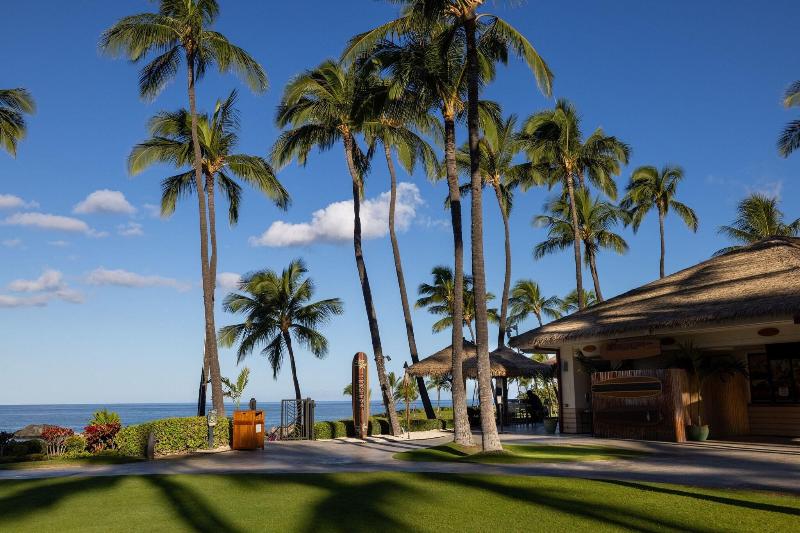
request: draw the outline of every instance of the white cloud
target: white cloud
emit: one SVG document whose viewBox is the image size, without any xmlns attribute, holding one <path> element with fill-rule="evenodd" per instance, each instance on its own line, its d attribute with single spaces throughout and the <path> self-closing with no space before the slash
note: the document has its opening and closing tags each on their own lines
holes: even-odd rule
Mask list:
<svg viewBox="0 0 800 533">
<path fill-rule="evenodd" d="M 216 283 L 218 288 L 229 290 L 234 290 L 238 289 L 239 284 L 241 280 L 241 275 L 236 273 L 227 272 L 217 273 Z"/>
<path fill-rule="evenodd" d="M 142 224 L 131 221 L 126 224 L 122 224 L 117 226 L 117 233 L 122 236 L 128 237 L 133 236 L 140 236 L 144 235 L 143 228 Z"/>
<path fill-rule="evenodd" d="M 748 194 L 756 193 L 761 194 L 770 198 L 774 198 L 780 200 L 783 186 L 783 180 L 776 180 L 772 181 L 770 180 L 762 179 L 757 181 L 754 185 L 746 187 Z"/>
<path fill-rule="evenodd" d="M 5 247 L 11 248 L 16 247 L 22 244 L 22 240 L 17 238 L 13 239 L 9 239 L 3 240 L 0 244 L 1 244 Z"/>
<path fill-rule="evenodd" d="M 310 222 L 292 223 L 277 220 L 260 236 L 250 238 L 250 245 L 277 247 L 307 245 L 317 242 L 347 242 L 353 238 L 353 200 L 347 200 L 333 203 L 322 209 L 315 211 Z M 362 236 L 365 240 L 383 237 L 388 233 L 389 192 L 384 192 L 375 198 L 364 200 L 361 205 Z M 424 203 L 418 188 L 412 183 L 402 182 L 398 185 L 395 217 L 396 229 L 403 231 L 407 229 L 416 215 L 416 208 Z"/>
<path fill-rule="evenodd" d="M 180 291 L 187 291 L 192 287 L 188 284 L 177 280 L 176 279 L 153 275 L 143 275 L 119 269 L 112 270 L 99 267 L 88 274 L 87 281 L 89 284 L 101 286 L 119 286 L 132 288 L 151 287 L 166 287 L 173 288 Z"/>
<path fill-rule="evenodd" d="M 28 297 L 21 297 L 5 295 L 0 294 L 0 308 L 38 307 L 45 307 L 51 298 L 50 295 L 36 295 Z"/>
<path fill-rule="evenodd" d="M 53 291 L 65 287 L 63 279 L 63 275 L 60 271 L 49 269 L 44 271 L 40 277 L 34 280 L 29 280 L 19 279 L 11 282 L 8 287 L 11 290 L 17 292 L 30 292 Z"/>
<path fill-rule="evenodd" d="M 146 203 L 142 206 L 150 218 L 161 218 L 161 210 L 160 206 L 154 204 Z"/>
<path fill-rule="evenodd" d="M 74 232 L 80 232 L 89 234 L 94 231 L 83 221 L 75 218 L 35 212 L 29 212 L 25 213 L 16 213 L 6 218 L 3 222 L 4 225 L 27 226 L 37 227 L 43 229 L 51 229 Z"/>
<path fill-rule="evenodd" d="M 21 197 L 8 194 L 0 194 L 0 209 L 27 208 L 35 208 L 40 207 L 38 203 L 33 201 L 29 202 L 24 201 Z"/>
<path fill-rule="evenodd" d="M 51 246 L 60 247 L 65 247 L 69 246 L 70 242 L 63 240 L 55 240 L 53 241 L 48 241 L 47 244 Z"/>
<path fill-rule="evenodd" d="M 93 192 L 87 196 L 87 198 L 74 206 L 73 213 L 78 214 L 109 213 L 114 214 L 134 214 L 137 210 L 126 199 L 122 192 L 105 189 Z"/>
</svg>

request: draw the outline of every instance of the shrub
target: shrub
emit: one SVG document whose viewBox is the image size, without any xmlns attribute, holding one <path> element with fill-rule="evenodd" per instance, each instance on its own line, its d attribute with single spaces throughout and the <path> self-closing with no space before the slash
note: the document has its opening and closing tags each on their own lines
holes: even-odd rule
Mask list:
<svg viewBox="0 0 800 533">
<path fill-rule="evenodd" d="M 169 418 L 141 424 L 129 426 L 120 429 L 114 440 L 116 446 L 121 454 L 131 456 L 142 457 L 146 455 L 147 440 L 149 433 L 153 432 L 156 441 L 155 450 L 155 455 L 164 455 L 207 448 L 208 428 L 205 417 L 187 417 L 185 418 Z M 230 426 L 230 419 L 221 418 L 214 430 L 215 442 L 217 446 L 229 444 Z"/>
<path fill-rule="evenodd" d="M 97 425 L 117 424 L 121 426 L 121 418 L 116 412 L 110 411 L 106 409 L 102 409 L 95 412 L 89 422 L 88 426 Z"/>
<path fill-rule="evenodd" d="M 116 435 L 120 430 L 120 423 L 107 423 L 105 424 L 93 424 L 85 427 L 85 434 L 88 451 L 95 453 L 105 450 L 114 448 L 114 439 Z"/>
<path fill-rule="evenodd" d="M 14 435 L 10 432 L 0 432 L 0 457 L 2 457 L 5 453 L 6 448 L 12 441 Z"/>
<path fill-rule="evenodd" d="M 68 437 L 74 435 L 74 431 L 72 429 L 53 425 L 46 425 L 42 432 L 42 438 L 47 444 L 47 454 L 51 456 L 56 456 L 65 452 L 65 442 Z"/>
<path fill-rule="evenodd" d="M 46 445 L 43 440 L 36 439 L 25 441 L 13 441 L 7 445 L 6 450 L 7 455 L 17 457 L 34 454 L 42 454 L 46 452 Z"/>
<path fill-rule="evenodd" d="M 83 436 L 79 435 L 71 435 L 65 439 L 64 444 L 64 453 L 68 455 L 75 455 L 81 453 L 85 451 L 87 447 L 87 440 Z"/>
</svg>

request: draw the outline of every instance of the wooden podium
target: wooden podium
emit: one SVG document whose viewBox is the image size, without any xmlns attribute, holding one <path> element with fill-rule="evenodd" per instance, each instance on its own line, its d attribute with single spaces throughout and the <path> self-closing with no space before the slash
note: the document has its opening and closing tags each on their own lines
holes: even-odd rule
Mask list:
<svg viewBox="0 0 800 533">
<path fill-rule="evenodd" d="M 259 448 L 263 449 L 264 445 L 265 427 L 264 423 L 265 419 L 263 410 L 241 410 L 233 412 L 233 428 L 232 443 L 231 447 L 236 450 L 253 450 Z"/>
</svg>

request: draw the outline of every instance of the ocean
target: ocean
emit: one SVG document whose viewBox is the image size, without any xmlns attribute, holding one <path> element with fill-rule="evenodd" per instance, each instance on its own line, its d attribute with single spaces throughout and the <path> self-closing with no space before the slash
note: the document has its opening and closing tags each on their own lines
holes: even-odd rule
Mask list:
<svg viewBox="0 0 800 533">
<path fill-rule="evenodd" d="M 124 426 L 170 417 L 187 417 L 196 415 L 196 403 L 135 403 L 133 404 L 65 404 L 43 405 L 0 405 L 0 431 L 16 431 L 29 424 L 51 424 L 70 428 L 76 431 L 82 431 L 95 411 L 105 409 L 118 413 Z M 352 406 L 349 400 L 343 401 L 317 401 L 315 408 L 315 421 L 323 421 L 352 418 Z M 265 410 L 265 423 L 267 427 L 278 426 L 280 422 L 280 402 L 264 402 L 258 404 L 258 408 Z M 382 402 L 371 402 L 370 413 L 379 414 L 385 411 Z M 228 415 L 233 411 L 233 405 L 225 404 Z M 421 402 L 414 402 L 412 407 L 421 408 Z M 450 401 L 441 401 L 442 407 L 450 405 Z M 246 407 L 247 403 L 242 401 L 242 407 Z"/>
</svg>

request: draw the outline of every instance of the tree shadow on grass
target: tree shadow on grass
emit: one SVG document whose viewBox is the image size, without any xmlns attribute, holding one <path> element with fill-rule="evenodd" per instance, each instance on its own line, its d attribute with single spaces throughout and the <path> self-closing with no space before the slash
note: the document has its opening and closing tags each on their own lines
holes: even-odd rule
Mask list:
<svg viewBox="0 0 800 533">
<path fill-rule="evenodd" d="M 186 525 L 196 532 L 235 532 L 240 531 L 214 510 L 214 506 L 193 489 L 184 483 L 177 483 L 168 476 L 155 475 L 151 476 L 143 476 L 149 483 L 161 490 L 164 496 Z"/>
<path fill-rule="evenodd" d="M 641 483 L 618 480 L 597 479 L 598 482 L 631 488 L 639 490 L 692 498 L 711 502 L 756 510 L 800 516 L 800 508 L 795 508 L 734 498 L 713 495 L 675 488 L 669 487 L 657 486 Z"/>
<path fill-rule="evenodd" d="M 90 492 L 105 491 L 114 487 L 122 479 L 113 477 L 96 477 L 92 478 L 61 478 L 57 480 L 46 478 L 35 480 L 13 480 L 3 481 L 1 487 L 6 488 L 20 485 L 20 489 L 3 498 L 0 498 L 0 527 L 5 520 L 23 518 L 36 513 L 46 512 L 69 497 Z"/>
</svg>

